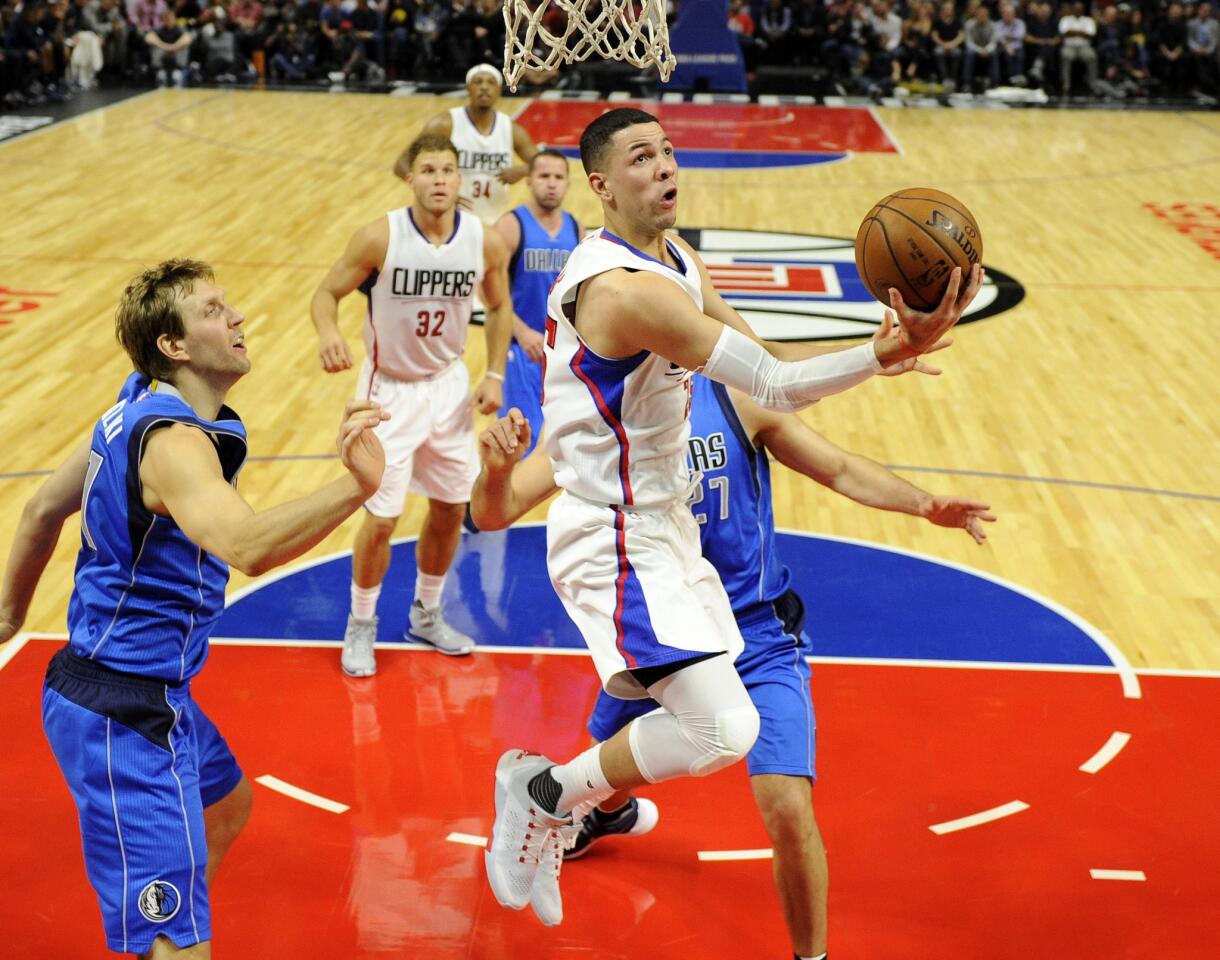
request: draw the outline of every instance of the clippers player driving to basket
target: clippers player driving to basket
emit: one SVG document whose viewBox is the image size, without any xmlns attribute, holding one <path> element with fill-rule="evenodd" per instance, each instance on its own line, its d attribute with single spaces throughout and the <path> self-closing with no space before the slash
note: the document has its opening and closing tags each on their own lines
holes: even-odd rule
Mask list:
<svg viewBox="0 0 1220 960">
<path fill-rule="evenodd" d="M 429 121 L 422 132 L 448 138 L 458 150 L 458 164 L 462 179 L 459 205 L 477 216 L 490 227 L 508 208 L 508 187 L 527 175 L 527 164 L 538 150 L 528 133 L 506 114 L 495 109 L 501 94 L 501 78 L 499 72 L 488 63 L 474 65 L 466 74 L 468 104 L 447 110 Z M 405 151 L 395 164 L 395 174 L 405 179 L 410 166 Z M 515 152 L 522 162 L 514 165 L 512 161 Z"/>
<path fill-rule="evenodd" d="M 622 699 L 654 698 L 665 709 L 636 719 L 610 739 L 562 765 L 523 750 L 509 750 L 497 762 L 493 838 L 485 860 L 490 883 L 499 903 L 517 910 L 530 903 L 544 924 L 560 923 L 562 910 L 558 879 L 563 847 L 557 832 L 576 804 L 647 782 L 710 774 L 746 756 L 758 735 L 759 715 L 732 663 L 744 646 L 725 589 L 701 551 L 698 529 L 686 500 L 694 484 L 686 460 L 691 371 L 700 371 L 775 410 L 795 410 L 861 383 L 879 371 L 933 350 L 973 299 L 983 279 L 975 266 L 963 291 L 961 271 L 955 269 L 942 303 L 930 314 L 913 311 L 894 292 L 890 297 L 900 325 L 893 336 L 820 357 L 809 346 L 764 344 L 714 290 L 704 265 L 689 245 L 667 231 L 677 220 L 678 177 L 673 147 L 655 117 L 635 109 L 617 109 L 603 114 L 585 129 L 579 146 L 589 185 L 602 202 L 605 226 L 577 246 L 550 294 L 545 345 L 544 444 L 562 492 L 549 511 L 547 531 L 548 568 L 555 590 L 586 641 L 606 692 Z"/>
<path fill-rule="evenodd" d="M 428 512 L 417 543 L 417 579 L 407 635 L 450 655 L 469 654 L 475 642 L 451 627 L 442 617 L 440 601 L 444 580 L 456 550 L 470 490 L 479 471 L 471 409 L 470 379 L 462 357 L 476 289 L 488 304 L 484 330 L 488 372 L 472 398 L 480 414 L 499 408 L 512 320 L 506 273 L 507 251 L 501 237 L 475 217 L 456 210 L 460 179 L 455 146 L 442 136 L 424 134 L 407 149 L 408 183 L 414 193 L 414 205 L 393 211 L 357 231 L 314 295 L 311 308 L 323 367 L 329 374 L 352 367 L 352 354 L 337 325 L 338 301 L 358 288 L 369 298 L 364 333 L 367 352 L 356 395 L 374 400 L 394 415 L 379 437 L 386 450 L 387 465 L 381 487 L 365 504 L 366 513 L 353 550 L 352 604 L 340 664 L 349 676 L 370 676 L 375 672 L 376 604 L 390 559 L 390 541 L 409 488 L 428 497 Z"/>
</svg>

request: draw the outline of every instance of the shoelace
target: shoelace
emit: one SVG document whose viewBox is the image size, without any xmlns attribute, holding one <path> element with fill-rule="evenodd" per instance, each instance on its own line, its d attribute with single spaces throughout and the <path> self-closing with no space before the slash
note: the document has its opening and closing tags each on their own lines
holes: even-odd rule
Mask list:
<svg viewBox="0 0 1220 960">
<path fill-rule="evenodd" d="M 544 841 L 544 847 L 540 861 L 540 869 L 548 868 L 553 870 L 556 879 L 558 879 L 563 860 L 563 851 L 565 843 L 560 831 L 551 830 L 547 835 Z"/>
<path fill-rule="evenodd" d="M 526 842 L 521 846 L 522 854 L 518 854 L 518 861 L 523 864 L 530 863 L 541 865 L 542 861 L 543 848 L 552 831 L 545 824 L 537 823 L 532 819 L 527 822 L 527 831 L 524 837 Z M 536 809 L 531 807 L 528 812 L 531 817 L 538 816 Z"/>
</svg>

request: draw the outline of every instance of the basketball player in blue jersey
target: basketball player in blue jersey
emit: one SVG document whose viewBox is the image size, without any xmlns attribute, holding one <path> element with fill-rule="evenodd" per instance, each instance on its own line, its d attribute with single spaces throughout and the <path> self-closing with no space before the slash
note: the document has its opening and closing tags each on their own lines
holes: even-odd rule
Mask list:
<svg viewBox="0 0 1220 960">
<path fill-rule="evenodd" d="M 519 409 L 530 422 L 532 443 L 536 443 L 542 428 L 542 362 L 547 296 L 570 253 L 584 235 L 583 227 L 562 207 L 570 182 L 567 158 L 557 151 L 544 148 L 530 159 L 527 183 L 531 198 L 496 221 L 495 230 L 503 237 L 510 252 L 509 281 L 515 317 L 513 335 L 505 370 L 504 402 L 499 412 L 503 417 L 512 406 Z"/>
<path fill-rule="evenodd" d="M 981 523 L 995 520 L 985 503 L 928 494 L 870 459 L 842 450 L 797 418 L 766 410 L 746 397 L 702 376 L 694 378 L 688 446 L 692 467 L 703 475 L 691 501 L 704 555 L 721 575 L 745 646 L 734 665 L 761 717 L 758 737 L 746 758 L 753 792 L 774 850 L 773 874 L 796 958 L 826 958 L 827 869 L 825 853 L 810 799 L 810 786 L 815 777 L 815 724 L 806 654 L 813 652 L 803 631 L 804 605 L 776 549 L 768 455 L 840 494 L 865 505 L 922 517 L 939 526 L 963 528 L 980 544 L 986 536 Z M 549 460 L 538 449 L 512 468 L 528 444 L 529 422 L 515 409 L 479 438 L 484 469 L 472 501 L 472 516 L 481 528 L 495 529 L 510 523 L 556 490 Z M 578 859 L 602 838 L 643 834 L 657 821 L 654 806 L 621 790 L 608 797 L 576 823 L 565 858 Z M 651 699 L 621 700 L 602 691 L 587 725 L 595 740 L 606 741 L 633 720 L 660 707 Z"/>
<path fill-rule="evenodd" d="M 373 401 L 349 401 L 336 445 L 347 474 L 309 495 L 256 514 L 235 489 L 246 454 L 246 428 L 224 401 L 229 390 L 250 368 L 240 313 L 227 302 L 206 263 L 171 259 L 137 276 L 125 289 L 116 317 L 116 333 L 136 369 L 87 439 L 47 480 L 24 509 L 0 588 L 0 643 L 11 638 L 19 628 L 67 517 L 81 509 L 81 543 L 68 615 L 70 641 L 49 663 L 42 698 L 43 728 L 77 805 L 87 874 L 99 900 L 109 949 L 151 957 L 210 958 L 209 888 L 220 862 L 250 814 L 251 789 L 223 738 L 191 696 L 191 681 L 206 661 L 209 635 L 222 610 L 229 566 L 254 576 L 305 553 L 359 508 L 380 482 L 385 456 L 372 428 L 388 416 Z"/>
</svg>

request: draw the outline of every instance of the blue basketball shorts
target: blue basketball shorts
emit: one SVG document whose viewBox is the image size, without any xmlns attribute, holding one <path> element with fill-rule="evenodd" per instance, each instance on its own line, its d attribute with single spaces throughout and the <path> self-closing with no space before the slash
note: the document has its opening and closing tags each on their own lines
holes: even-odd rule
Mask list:
<svg viewBox="0 0 1220 960">
<path fill-rule="evenodd" d="M 746 646 L 734 665 L 760 715 L 760 735 L 746 758 L 749 775 L 780 774 L 816 779 L 816 720 L 810 689 L 810 670 L 806 658 L 812 646 L 803 629 L 804 609 L 799 597 L 791 590 L 772 603 L 761 604 L 735 615 Z M 620 700 L 602 691 L 587 725 L 594 738 L 604 742 L 632 720 L 659 708 L 654 699 Z"/>
<path fill-rule="evenodd" d="M 531 451 L 536 444 L 543 427 L 541 403 L 542 399 L 542 366 L 530 359 L 516 341 L 512 341 L 508 352 L 503 393 L 504 402 L 499 412 L 500 417 L 506 416 L 510 408 L 517 407 L 529 422 L 531 430 Z"/>
<path fill-rule="evenodd" d="M 189 684 L 175 685 L 115 671 L 64 648 L 49 663 L 41 701 L 44 731 L 76 803 L 87 875 L 99 900 L 108 946 L 116 952 L 144 954 L 159 935 L 182 947 L 212 939 L 205 872 L 208 858 L 203 811 L 235 788 L 243 775 L 221 734 L 190 697 Z"/>
</svg>

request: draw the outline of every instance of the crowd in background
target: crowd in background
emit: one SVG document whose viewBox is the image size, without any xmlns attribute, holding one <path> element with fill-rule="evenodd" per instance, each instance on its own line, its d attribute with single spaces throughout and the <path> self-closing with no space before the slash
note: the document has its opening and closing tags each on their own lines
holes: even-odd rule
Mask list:
<svg viewBox="0 0 1220 960">
<path fill-rule="evenodd" d="M 1112 97 L 1147 96 L 1216 98 L 1220 72 L 1220 29 L 1211 3 L 1143 2 L 1011 0 L 729 0 L 729 26 L 739 40 L 750 78 L 777 74 L 791 93 L 800 93 L 813 71 L 845 93 L 980 91 L 999 85 L 1041 87 L 1051 94 Z M 100 82 L 176 84 L 250 82 L 261 78 L 282 84 L 355 82 L 374 85 L 396 80 L 458 82 L 474 62 L 502 62 L 505 29 L 499 0 L 0 0 L 0 96 L 6 106 L 63 98 Z"/>
</svg>

